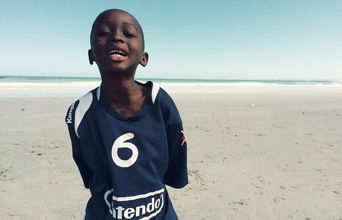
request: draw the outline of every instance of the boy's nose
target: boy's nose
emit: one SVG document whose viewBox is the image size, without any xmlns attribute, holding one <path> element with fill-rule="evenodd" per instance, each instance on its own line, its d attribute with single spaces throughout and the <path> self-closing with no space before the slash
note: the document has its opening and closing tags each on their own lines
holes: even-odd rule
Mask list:
<svg viewBox="0 0 342 220">
<path fill-rule="evenodd" d="M 116 32 L 114 32 L 114 33 L 110 35 L 110 40 L 113 41 L 123 41 L 123 37 L 122 33 Z"/>
</svg>

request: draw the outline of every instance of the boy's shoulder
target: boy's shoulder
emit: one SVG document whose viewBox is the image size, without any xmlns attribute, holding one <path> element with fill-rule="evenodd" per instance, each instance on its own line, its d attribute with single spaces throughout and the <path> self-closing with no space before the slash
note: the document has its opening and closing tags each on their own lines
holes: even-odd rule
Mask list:
<svg viewBox="0 0 342 220">
<path fill-rule="evenodd" d="M 136 81 L 140 84 L 150 87 L 150 93 L 152 101 L 153 104 L 158 103 L 159 103 L 163 106 L 173 106 L 174 104 L 174 103 L 171 97 L 159 84 L 152 81 L 143 82 L 141 81 Z"/>
<path fill-rule="evenodd" d="M 90 107 L 93 101 L 94 97 L 94 95 L 97 99 L 100 94 L 99 93 L 99 87 L 95 87 L 97 88 L 93 89 L 82 96 L 70 105 L 67 111 L 66 117 L 65 118 L 65 122 L 68 124 L 72 124 L 76 123 L 82 119 L 85 113 Z"/>
<path fill-rule="evenodd" d="M 157 84 L 152 82 L 150 82 L 152 85 L 151 89 L 151 93 L 152 103 L 160 103 L 161 107 L 164 108 L 176 108 L 176 106 L 172 98 L 168 93 L 167 91 Z"/>
<path fill-rule="evenodd" d="M 166 126 L 169 126 L 177 124 L 181 124 L 182 122 L 179 112 L 175 103 L 172 98 L 163 88 L 159 87 L 159 91 L 157 96 L 156 97 L 156 103 L 159 103 L 164 119 Z"/>
</svg>

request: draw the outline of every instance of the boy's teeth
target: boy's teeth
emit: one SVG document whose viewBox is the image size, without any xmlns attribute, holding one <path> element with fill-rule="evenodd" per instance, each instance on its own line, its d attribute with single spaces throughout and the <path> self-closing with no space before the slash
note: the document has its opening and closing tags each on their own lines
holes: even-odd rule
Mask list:
<svg viewBox="0 0 342 220">
<path fill-rule="evenodd" d="M 119 50 L 113 50 L 109 52 L 109 55 L 112 56 L 118 56 L 123 57 L 121 56 L 126 56 L 126 55 L 123 51 Z"/>
<path fill-rule="evenodd" d="M 118 54 L 112 54 L 109 56 L 118 56 L 122 57 L 124 55 Z"/>
</svg>

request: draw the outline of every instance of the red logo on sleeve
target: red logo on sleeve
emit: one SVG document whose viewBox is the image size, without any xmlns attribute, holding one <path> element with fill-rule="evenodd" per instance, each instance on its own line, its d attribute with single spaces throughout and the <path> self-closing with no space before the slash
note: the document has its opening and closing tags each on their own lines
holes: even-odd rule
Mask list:
<svg viewBox="0 0 342 220">
<path fill-rule="evenodd" d="M 185 142 L 186 143 L 187 143 L 184 132 L 183 130 L 181 131 L 182 135 L 182 141 L 181 146 L 183 146 Z"/>
</svg>

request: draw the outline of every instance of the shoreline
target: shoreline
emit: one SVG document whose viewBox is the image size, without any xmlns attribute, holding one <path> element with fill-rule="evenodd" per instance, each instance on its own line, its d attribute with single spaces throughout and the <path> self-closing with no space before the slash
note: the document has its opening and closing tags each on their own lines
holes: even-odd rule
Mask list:
<svg viewBox="0 0 342 220">
<path fill-rule="evenodd" d="M 248 83 L 190 83 L 156 82 L 155 84 L 161 87 L 170 93 L 208 93 L 246 91 L 265 91 L 292 90 L 297 91 L 318 90 L 322 91 L 325 90 L 338 91 L 342 90 L 342 84 L 324 85 L 325 84 L 309 85 L 302 85 L 292 84 L 294 85 L 280 84 Z M 18 82 L 0 82 L 0 98 L 29 97 L 79 97 L 100 85 L 101 81 L 94 81 L 90 82 Z"/>
</svg>

